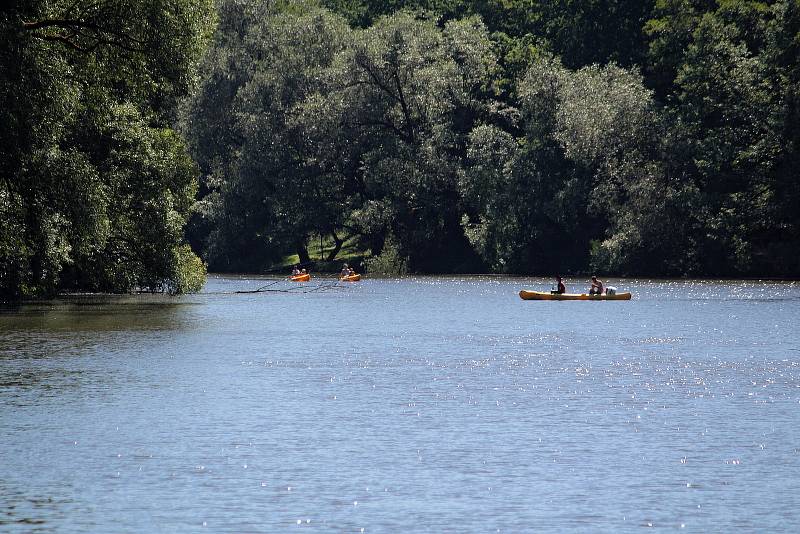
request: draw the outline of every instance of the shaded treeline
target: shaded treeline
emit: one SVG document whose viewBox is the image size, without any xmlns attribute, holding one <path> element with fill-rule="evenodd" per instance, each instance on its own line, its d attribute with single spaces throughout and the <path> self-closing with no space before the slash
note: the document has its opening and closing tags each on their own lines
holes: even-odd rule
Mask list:
<svg viewBox="0 0 800 534">
<path fill-rule="evenodd" d="M 573 2 L 568 0 L 383 2 L 334 0 L 320 3 L 221 0 L 217 31 L 201 67 L 201 84 L 184 109 L 183 129 L 202 172 L 202 198 L 190 226 L 191 239 L 215 270 L 256 270 L 291 252 L 306 260 L 308 239 L 322 233 L 336 243 L 353 236 L 376 257 L 390 255 L 417 272 L 486 270 L 519 273 L 585 272 L 589 269 L 618 274 L 796 276 L 800 271 L 800 189 L 797 180 L 800 4 L 796 1 L 688 0 Z"/>
<path fill-rule="evenodd" d="M 206 268 L 187 243 L 215 270 L 260 270 L 295 252 L 305 262 L 310 241 L 323 235 L 336 251 L 348 238 L 372 255 L 373 268 L 407 268 L 416 272 L 485 271 L 517 273 L 585 272 L 590 269 L 615 274 L 797 276 L 800 268 L 800 183 L 797 177 L 800 112 L 800 0 L 621 0 L 576 2 L 572 0 L 263 1 L 249 0 L 29 0 L 12 2 L 0 15 L 0 298 L 50 295 L 61 290 L 127 291 L 135 288 L 179 292 L 200 288 Z"/>
<path fill-rule="evenodd" d="M 194 70 L 212 26 L 213 6 L 212 1 L 166 0 L 30 0 L 7 3 L 0 14 L 0 272 L 0 299 L 51 295 L 61 290 L 124 291 L 135 289 L 190 291 L 202 287 L 206 268 L 186 243 L 183 230 L 197 190 L 197 168 L 174 129 L 177 106 L 193 82 Z"/>
</svg>

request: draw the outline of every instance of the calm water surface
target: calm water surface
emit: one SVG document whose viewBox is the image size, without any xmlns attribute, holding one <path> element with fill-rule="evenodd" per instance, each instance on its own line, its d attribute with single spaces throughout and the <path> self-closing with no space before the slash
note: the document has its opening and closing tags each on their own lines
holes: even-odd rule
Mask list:
<svg viewBox="0 0 800 534">
<path fill-rule="evenodd" d="M 635 531 L 648 527 L 693 531 L 797 532 L 800 528 L 800 283 L 612 281 L 612 285 L 635 292 L 631 302 L 534 302 L 518 299 L 519 288 L 550 289 L 550 280 L 470 278 L 371 280 L 327 290 L 230 294 L 273 282 L 269 279 L 211 277 L 203 294 L 173 299 L 149 296 L 71 299 L 0 312 L 0 532 L 273 532 L 277 531 L 402 532 Z M 296 287 L 280 281 L 269 289 Z"/>
</svg>

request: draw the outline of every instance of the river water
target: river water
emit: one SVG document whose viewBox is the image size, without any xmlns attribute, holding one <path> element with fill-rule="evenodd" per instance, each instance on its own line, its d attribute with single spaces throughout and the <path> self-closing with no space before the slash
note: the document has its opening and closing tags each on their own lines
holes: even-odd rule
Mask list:
<svg viewBox="0 0 800 534">
<path fill-rule="evenodd" d="M 0 312 L 0 532 L 421 532 L 636 531 L 649 527 L 689 531 L 798 532 L 800 524 L 800 283 L 612 280 L 611 284 L 635 294 L 630 302 L 522 302 L 519 288 L 550 289 L 550 280 L 495 278 L 416 278 L 371 280 L 340 286 L 315 280 L 303 286 L 263 278 L 211 277 L 203 294 L 174 298 L 149 296 L 81 297 Z M 277 291 L 234 295 L 266 285 Z M 569 280 L 568 290 L 588 283 Z"/>
</svg>

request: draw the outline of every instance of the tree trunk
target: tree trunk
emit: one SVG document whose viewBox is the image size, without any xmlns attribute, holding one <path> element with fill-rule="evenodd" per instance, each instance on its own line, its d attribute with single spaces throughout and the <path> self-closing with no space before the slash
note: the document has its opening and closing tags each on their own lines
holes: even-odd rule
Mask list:
<svg viewBox="0 0 800 534">
<path fill-rule="evenodd" d="M 305 265 L 310 263 L 311 261 L 308 249 L 304 243 L 298 243 L 296 246 L 297 252 L 299 257 L 299 261 L 301 265 Z"/>
<path fill-rule="evenodd" d="M 386 238 L 384 234 L 381 233 L 373 235 L 369 241 L 370 245 L 370 251 L 372 256 L 377 256 L 381 254 L 383 250 L 385 243 Z"/>
<path fill-rule="evenodd" d="M 328 261 L 333 261 L 342 248 L 344 241 L 338 237 L 334 230 L 330 235 L 332 236 L 335 244 L 334 248 L 328 255 L 326 259 Z"/>
</svg>

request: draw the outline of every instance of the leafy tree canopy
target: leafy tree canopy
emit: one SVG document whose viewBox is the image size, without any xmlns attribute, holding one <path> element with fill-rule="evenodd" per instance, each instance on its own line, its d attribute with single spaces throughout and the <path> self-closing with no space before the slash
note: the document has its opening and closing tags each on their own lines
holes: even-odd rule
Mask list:
<svg viewBox="0 0 800 534">
<path fill-rule="evenodd" d="M 110 1 L 40 1 L 17 2 L 3 11 L 0 21 L 0 98 L 5 104 L 0 110 L 5 127 L 0 134 L 0 245 L 0 293 L 5 297 L 47 295 L 63 289 L 126 291 L 133 289 L 164 289 L 175 292 L 195 290 L 202 284 L 204 266 L 184 245 L 183 228 L 196 192 L 195 165 L 187 155 L 180 138 L 169 128 L 176 116 L 178 100 L 186 94 L 195 77 L 194 66 L 210 28 L 211 4 L 176 0 L 128 2 Z"/>
</svg>

